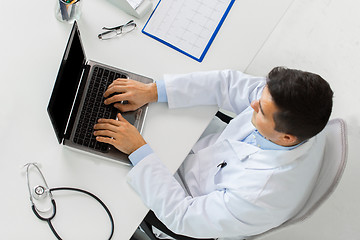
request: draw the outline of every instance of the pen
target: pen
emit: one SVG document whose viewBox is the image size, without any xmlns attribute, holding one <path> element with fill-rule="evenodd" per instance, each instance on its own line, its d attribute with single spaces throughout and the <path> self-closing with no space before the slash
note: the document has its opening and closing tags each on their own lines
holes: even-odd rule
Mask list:
<svg viewBox="0 0 360 240">
<path fill-rule="evenodd" d="M 73 5 L 76 1 L 77 3 L 77 0 L 73 0 L 69 3 L 69 7 L 71 4 L 71 9 L 70 16 L 71 20 L 73 18 L 76 12 L 76 7 L 77 6 Z"/>
<path fill-rule="evenodd" d="M 65 3 L 66 2 L 64 2 L 61 0 L 59 0 L 60 9 L 62 17 L 63 20 L 67 20 L 69 19 L 67 11 L 67 7 Z"/>
</svg>

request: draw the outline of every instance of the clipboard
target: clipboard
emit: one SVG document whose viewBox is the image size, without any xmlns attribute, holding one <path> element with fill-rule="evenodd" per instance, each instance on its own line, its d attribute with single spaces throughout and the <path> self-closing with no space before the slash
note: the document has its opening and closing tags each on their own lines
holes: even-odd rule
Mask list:
<svg viewBox="0 0 360 240">
<path fill-rule="evenodd" d="M 235 1 L 236 0 L 160 0 L 144 26 L 142 33 L 170 47 L 199 62 L 202 62 L 205 56 L 223 23 Z"/>
</svg>

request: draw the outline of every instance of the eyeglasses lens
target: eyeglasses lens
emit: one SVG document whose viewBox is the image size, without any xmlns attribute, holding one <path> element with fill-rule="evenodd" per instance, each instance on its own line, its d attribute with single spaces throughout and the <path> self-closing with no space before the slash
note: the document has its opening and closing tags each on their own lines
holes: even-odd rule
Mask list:
<svg viewBox="0 0 360 240">
<path fill-rule="evenodd" d="M 98 35 L 99 39 L 105 40 L 113 38 L 118 35 L 117 34 L 117 33 L 114 29 L 114 31 L 109 31 Z"/>
</svg>

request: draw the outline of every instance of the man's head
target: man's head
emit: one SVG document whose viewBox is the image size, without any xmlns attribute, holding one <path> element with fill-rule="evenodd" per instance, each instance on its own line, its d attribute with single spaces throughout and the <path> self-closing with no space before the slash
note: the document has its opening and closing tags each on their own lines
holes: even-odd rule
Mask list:
<svg viewBox="0 0 360 240">
<path fill-rule="evenodd" d="M 280 145 L 289 146 L 299 143 L 314 136 L 322 130 L 326 125 L 331 114 L 333 93 L 328 83 L 318 75 L 308 72 L 280 67 L 275 67 L 268 75 L 267 84 L 260 99 L 252 102 L 251 106 L 255 109 L 252 121 L 255 126 L 262 135 L 272 141 Z"/>
</svg>

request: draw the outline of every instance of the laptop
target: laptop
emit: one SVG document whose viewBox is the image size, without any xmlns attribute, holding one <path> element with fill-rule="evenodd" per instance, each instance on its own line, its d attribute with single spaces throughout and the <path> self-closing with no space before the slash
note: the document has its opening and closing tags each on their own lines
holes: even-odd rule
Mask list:
<svg viewBox="0 0 360 240">
<path fill-rule="evenodd" d="M 145 83 L 150 83 L 154 81 L 150 78 L 143 76 L 124 70 L 86 59 L 84 49 L 81 41 L 79 29 L 77 23 L 74 22 L 58 73 L 49 102 L 47 109 L 50 118 L 59 143 L 75 149 L 93 154 L 128 165 L 131 165 L 127 155 L 108 144 L 98 142 L 93 134 L 94 130 L 93 127 L 99 118 L 110 118 L 115 119 L 119 110 L 111 105 L 105 105 L 103 95 L 109 85 L 117 78 L 127 78 L 139 81 Z M 122 113 L 123 117 L 129 121 L 141 134 L 144 124 L 148 106 L 144 106 L 135 111 Z"/>
</svg>

